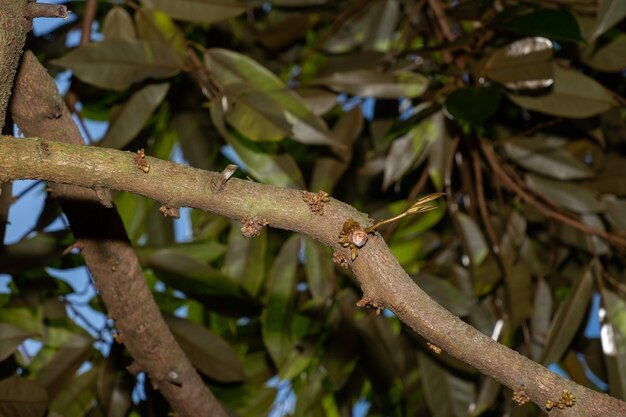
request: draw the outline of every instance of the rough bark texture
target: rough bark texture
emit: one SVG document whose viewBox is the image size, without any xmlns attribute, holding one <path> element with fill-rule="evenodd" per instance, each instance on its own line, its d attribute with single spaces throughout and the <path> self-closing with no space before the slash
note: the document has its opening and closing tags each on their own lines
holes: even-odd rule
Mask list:
<svg viewBox="0 0 626 417">
<path fill-rule="evenodd" d="M 366 226 L 372 222 L 365 215 L 334 199 L 326 204 L 323 217 L 311 212 L 309 205 L 303 201 L 301 191 L 275 187 L 231 178 L 220 191 L 212 192 L 211 183 L 219 174 L 182 166 L 169 162 L 147 157 L 148 172 L 139 169 L 132 153 L 113 150 L 64 145 L 36 139 L 16 140 L 4 137 L 0 141 L 0 157 L 1 175 L 8 179 L 41 179 L 90 187 L 104 186 L 145 196 L 161 202 L 170 207 L 186 206 L 214 212 L 235 219 L 256 217 L 267 219 L 270 226 L 296 231 L 311 236 L 340 251 L 347 257 L 349 253 L 338 244 L 338 236 L 345 221 L 351 218 Z M 365 304 L 387 307 L 412 329 L 453 356 L 460 359 L 513 390 L 523 387 L 532 401 L 545 411 L 546 401 L 558 399 L 565 388 L 575 396 L 575 404 L 562 410 L 552 409 L 549 415 L 560 416 L 597 417 L 626 415 L 626 403 L 578 385 L 551 372 L 542 366 L 496 342 L 450 313 L 435 302 L 415 284 L 392 255 L 382 238 L 376 236 L 370 238 L 351 265 L 363 289 Z"/>
<path fill-rule="evenodd" d="M 76 186 L 50 183 L 51 194 L 58 199 L 69 221 L 76 240 L 107 309 L 109 317 L 114 319 L 122 341 L 135 361 L 169 402 L 176 415 L 205 417 L 228 415 L 210 392 L 177 343 L 166 325 L 146 283 L 138 260 L 125 232 L 124 226 L 115 208 L 107 208 L 103 206 L 93 189 Z M 11 104 L 13 118 L 24 134 L 43 137 L 48 140 L 82 145 L 82 137 L 53 80 L 31 52 L 26 52 L 22 59 Z M 17 161 L 20 154 L 10 153 L 9 157 Z M 40 151 L 47 153 L 44 146 Z"/>
<path fill-rule="evenodd" d="M 6 110 L 12 90 L 13 82 L 26 37 L 31 25 L 31 21 L 24 17 L 24 10 L 27 0 L 0 0 L 0 130 L 4 126 Z"/>
</svg>

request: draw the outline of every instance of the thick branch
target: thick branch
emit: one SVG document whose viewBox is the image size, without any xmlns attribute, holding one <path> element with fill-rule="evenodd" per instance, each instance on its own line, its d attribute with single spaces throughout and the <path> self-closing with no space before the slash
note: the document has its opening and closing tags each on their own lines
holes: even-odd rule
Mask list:
<svg viewBox="0 0 626 417">
<path fill-rule="evenodd" d="M 171 405 L 177 416 L 226 416 L 225 412 L 209 391 L 176 342 L 163 319 L 147 285 L 135 253 L 128 240 L 122 221 L 114 208 L 105 208 L 103 204 L 111 205 L 102 192 L 98 197 L 94 190 L 77 186 L 50 183 L 50 188 L 54 197 L 58 199 L 70 223 L 71 228 L 107 309 L 109 316 L 115 320 L 123 342 L 141 370 L 145 371 Z M 81 135 L 52 78 L 32 53 L 26 52 L 23 57 L 19 72 L 16 78 L 16 89 L 11 101 L 11 111 L 14 119 L 24 134 L 45 137 L 51 141 L 82 144 Z M 176 380 L 172 381 L 171 372 L 176 372 Z M 11 158 L 19 158 L 14 153 Z"/>
<path fill-rule="evenodd" d="M 13 82 L 26 37 L 27 33 L 30 29 L 30 21 L 23 16 L 23 10 L 27 0 L 0 0 L 0 130 L 4 126 L 6 110 L 12 90 Z"/>
<path fill-rule="evenodd" d="M 5 179 L 40 179 L 89 187 L 104 186 L 145 196 L 164 203 L 170 207 L 186 206 L 214 212 L 234 219 L 253 218 L 266 218 L 271 226 L 295 231 L 309 235 L 339 250 L 338 236 L 343 224 L 350 217 L 364 225 L 371 224 L 367 216 L 336 200 L 331 200 L 325 207 L 323 221 L 311 212 L 308 204 L 303 201 L 301 191 L 281 188 L 230 178 L 221 191 L 212 192 L 211 183 L 219 174 L 187 167 L 148 157 L 149 172 L 138 168 L 133 154 L 109 149 L 64 145 L 36 139 L 17 140 L 3 136 L 0 140 L 0 163 Z M 576 402 L 573 407 L 550 412 L 555 415 L 596 417 L 626 414 L 626 403 L 580 386 L 549 371 L 542 366 L 494 341 L 447 311 L 424 293 L 405 272 L 390 252 L 382 238 L 377 236 L 369 239 L 352 265 L 354 271 L 362 286 L 364 297 L 371 304 L 381 304 L 390 309 L 408 326 L 434 344 L 512 389 L 523 387 L 533 401 L 543 410 L 547 401 L 559 398 L 565 388 L 575 396 Z"/>
</svg>

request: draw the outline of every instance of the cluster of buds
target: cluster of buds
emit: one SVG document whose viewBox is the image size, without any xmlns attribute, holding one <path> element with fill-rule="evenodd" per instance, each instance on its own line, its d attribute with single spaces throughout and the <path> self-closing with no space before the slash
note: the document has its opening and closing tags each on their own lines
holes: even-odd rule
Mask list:
<svg viewBox="0 0 626 417">
<path fill-rule="evenodd" d="M 546 408 L 549 412 L 552 408 L 556 407 L 560 409 L 564 409 L 566 407 L 572 407 L 575 402 L 575 396 L 566 389 L 563 389 L 561 396 L 558 401 L 555 402 L 550 400 L 546 402 Z"/>
</svg>

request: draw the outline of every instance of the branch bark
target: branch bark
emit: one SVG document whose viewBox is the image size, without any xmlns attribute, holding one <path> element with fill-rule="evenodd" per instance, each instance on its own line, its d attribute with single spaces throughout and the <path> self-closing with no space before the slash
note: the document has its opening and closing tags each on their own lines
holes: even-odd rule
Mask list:
<svg viewBox="0 0 626 417">
<path fill-rule="evenodd" d="M 139 262 L 131 246 L 122 222 L 116 209 L 102 206 L 110 203 L 91 189 L 78 186 L 50 183 L 51 194 L 57 198 L 70 223 L 74 236 L 110 316 L 114 321 L 124 344 L 140 369 L 148 374 L 153 385 L 157 387 L 170 404 L 176 415 L 193 417 L 222 416 L 228 415 L 208 389 L 175 340 L 163 319 L 144 278 Z M 49 140 L 79 145 L 83 143 L 80 133 L 52 78 L 31 52 L 26 52 L 23 56 L 10 106 L 14 120 L 25 134 L 45 137 Z M 10 159 L 19 160 L 19 154 L 11 154 Z M 47 153 L 44 146 L 40 151 Z"/>
<path fill-rule="evenodd" d="M 27 0 L 0 0 L 0 111 L 0 130 L 4 127 L 6 111 L 12 89 L 14 79 L 27 34 L 30 29 L 30 20 L 24 17 L 24 10 Z"/>
<path fill-rule="evenodd" d="M 141 195 L 161 202 L 170 207 L 186 206 L 209 211 L 234 219 L 253 218 L 266 218 L 271 226 L 303 233 L 317 239 L 343 253 L 347 260 L 349 253 L 338 244 L 338 236 L 345 221 L 351 218 L 366 226 L 372 224 L 367 216 L 348 205 L 333 199 L 325 205 L 323 220 L 311 212 L 308 204 L 302 200 L 302 191 L 280 188 L 231 178 L 219 192 L 212 191 L 210 182 L 220 174 L 196 169 L 148 157 L 144 160 L 149 166 L 148 172 L 139 168 L 132 153 L 107 149 L 68 145 L 36 139 L 17 140 L 4 136 L 0 140 L 0 179 L 39 179 L 88 187 L 108 187 Z M 362 287 L 364 304 L 387 307 L 413 330 L 454 357 L 458 358 L 513 390 L 523 389 L 533 402 L 545 411 L 547 401 L 558 400 L 566 388 L 575 398 L 575 404 L 562 410 L 552 408 L 550 415 L 586 417 L 600 417 L 626 414 L 626 403 L 568 381 L 518 353 L 496 342 L 461 320 L 436 303 L 416 285 L 397 262 L 380 236 L 372 236 L 360 250 L 358 256 L 351 266 Z"/>
</svg>

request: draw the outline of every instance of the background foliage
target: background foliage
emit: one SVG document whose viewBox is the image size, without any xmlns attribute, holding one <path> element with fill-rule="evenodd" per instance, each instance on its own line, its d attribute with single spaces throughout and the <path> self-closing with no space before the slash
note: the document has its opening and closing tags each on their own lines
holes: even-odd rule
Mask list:
<svg viewBox="0 0 626 417">
<path fill-rule="evenodd" d="M 623 94 L 626 63 L 625 3 L 619 0 L 482 1 L 322 0 L 239 1 L 145 0 L 98 3 L 92 43 L 67 50 L 66 41 L 80 26 L 80 20 L 69 21 L 45 36 L 30 38 L 29 46 L 54 74 L 68 68 L 74 74 L 65 98 L 81 122 L 105 121 L 109 126 L 102 140 L 87 139 L 91 145 L 135 151 L 143 147 L 150 156 L 178 159 L 198 168 L 220 171 L 230 162 L 239 165 L 238 176 L 273 185 L 325 191 L 378 219 L 401 213 L 422 193 L 444 190 L 448 199 L 438 209 L 380 230 L 397 258 L 420 286 L 445 307 L 488 335 L 545 365 L 558 364 L 574 381 L 626 400 L 626 289 L 623 254 L 626 247 L 626 168 Z M 339 416 L 362 415 L 529 416 L 541 413 L 533 405 L 514 406 L 509 391 L 445 354 L 435 355 L 421 338 L 410 333 L 391 314 L 374 315 L 355 306 L 361 292 L 349 273 L 334 263 L 329 249 L 312 240 L 269 228 L 253 239 L 241 236 L 241 224 L 208 213 L 182 210 L 183 220 L 160 216 L 158 204 L 127 193 L 114 198 L 158 303 L 174 335 L 218 398 L 236 415 Z M 12 276 L 8 294 L 0 294 L 0 370 L 4 378 L 0 383 L 0 415 L 19 402 L 25 415 L 81 416 L 166 416 L 168 407 L 145 379 L 129 374 L 130 358 L 112 338 L 114 323 L 88 327 L 76 316 L 75 289 L 56 275 L 83 264 L 79 254 L 62 252 L 73 242 L 69 230 L 45 231 L 61 213 L 55 201 L 47 200 L 32 234 L 1 250 L 0 271 Z M 31 358 L 20 347 L 25 340 L 39 340 L 43 347 Z M 190 224 L 188 237 L 174 234 L 174 221 Z M 69 2 L 71 10 L 82 18 L 84 2 Z M 90 309 L 103 312 L 98 297 L 89 300 Z"/>
</svg>

